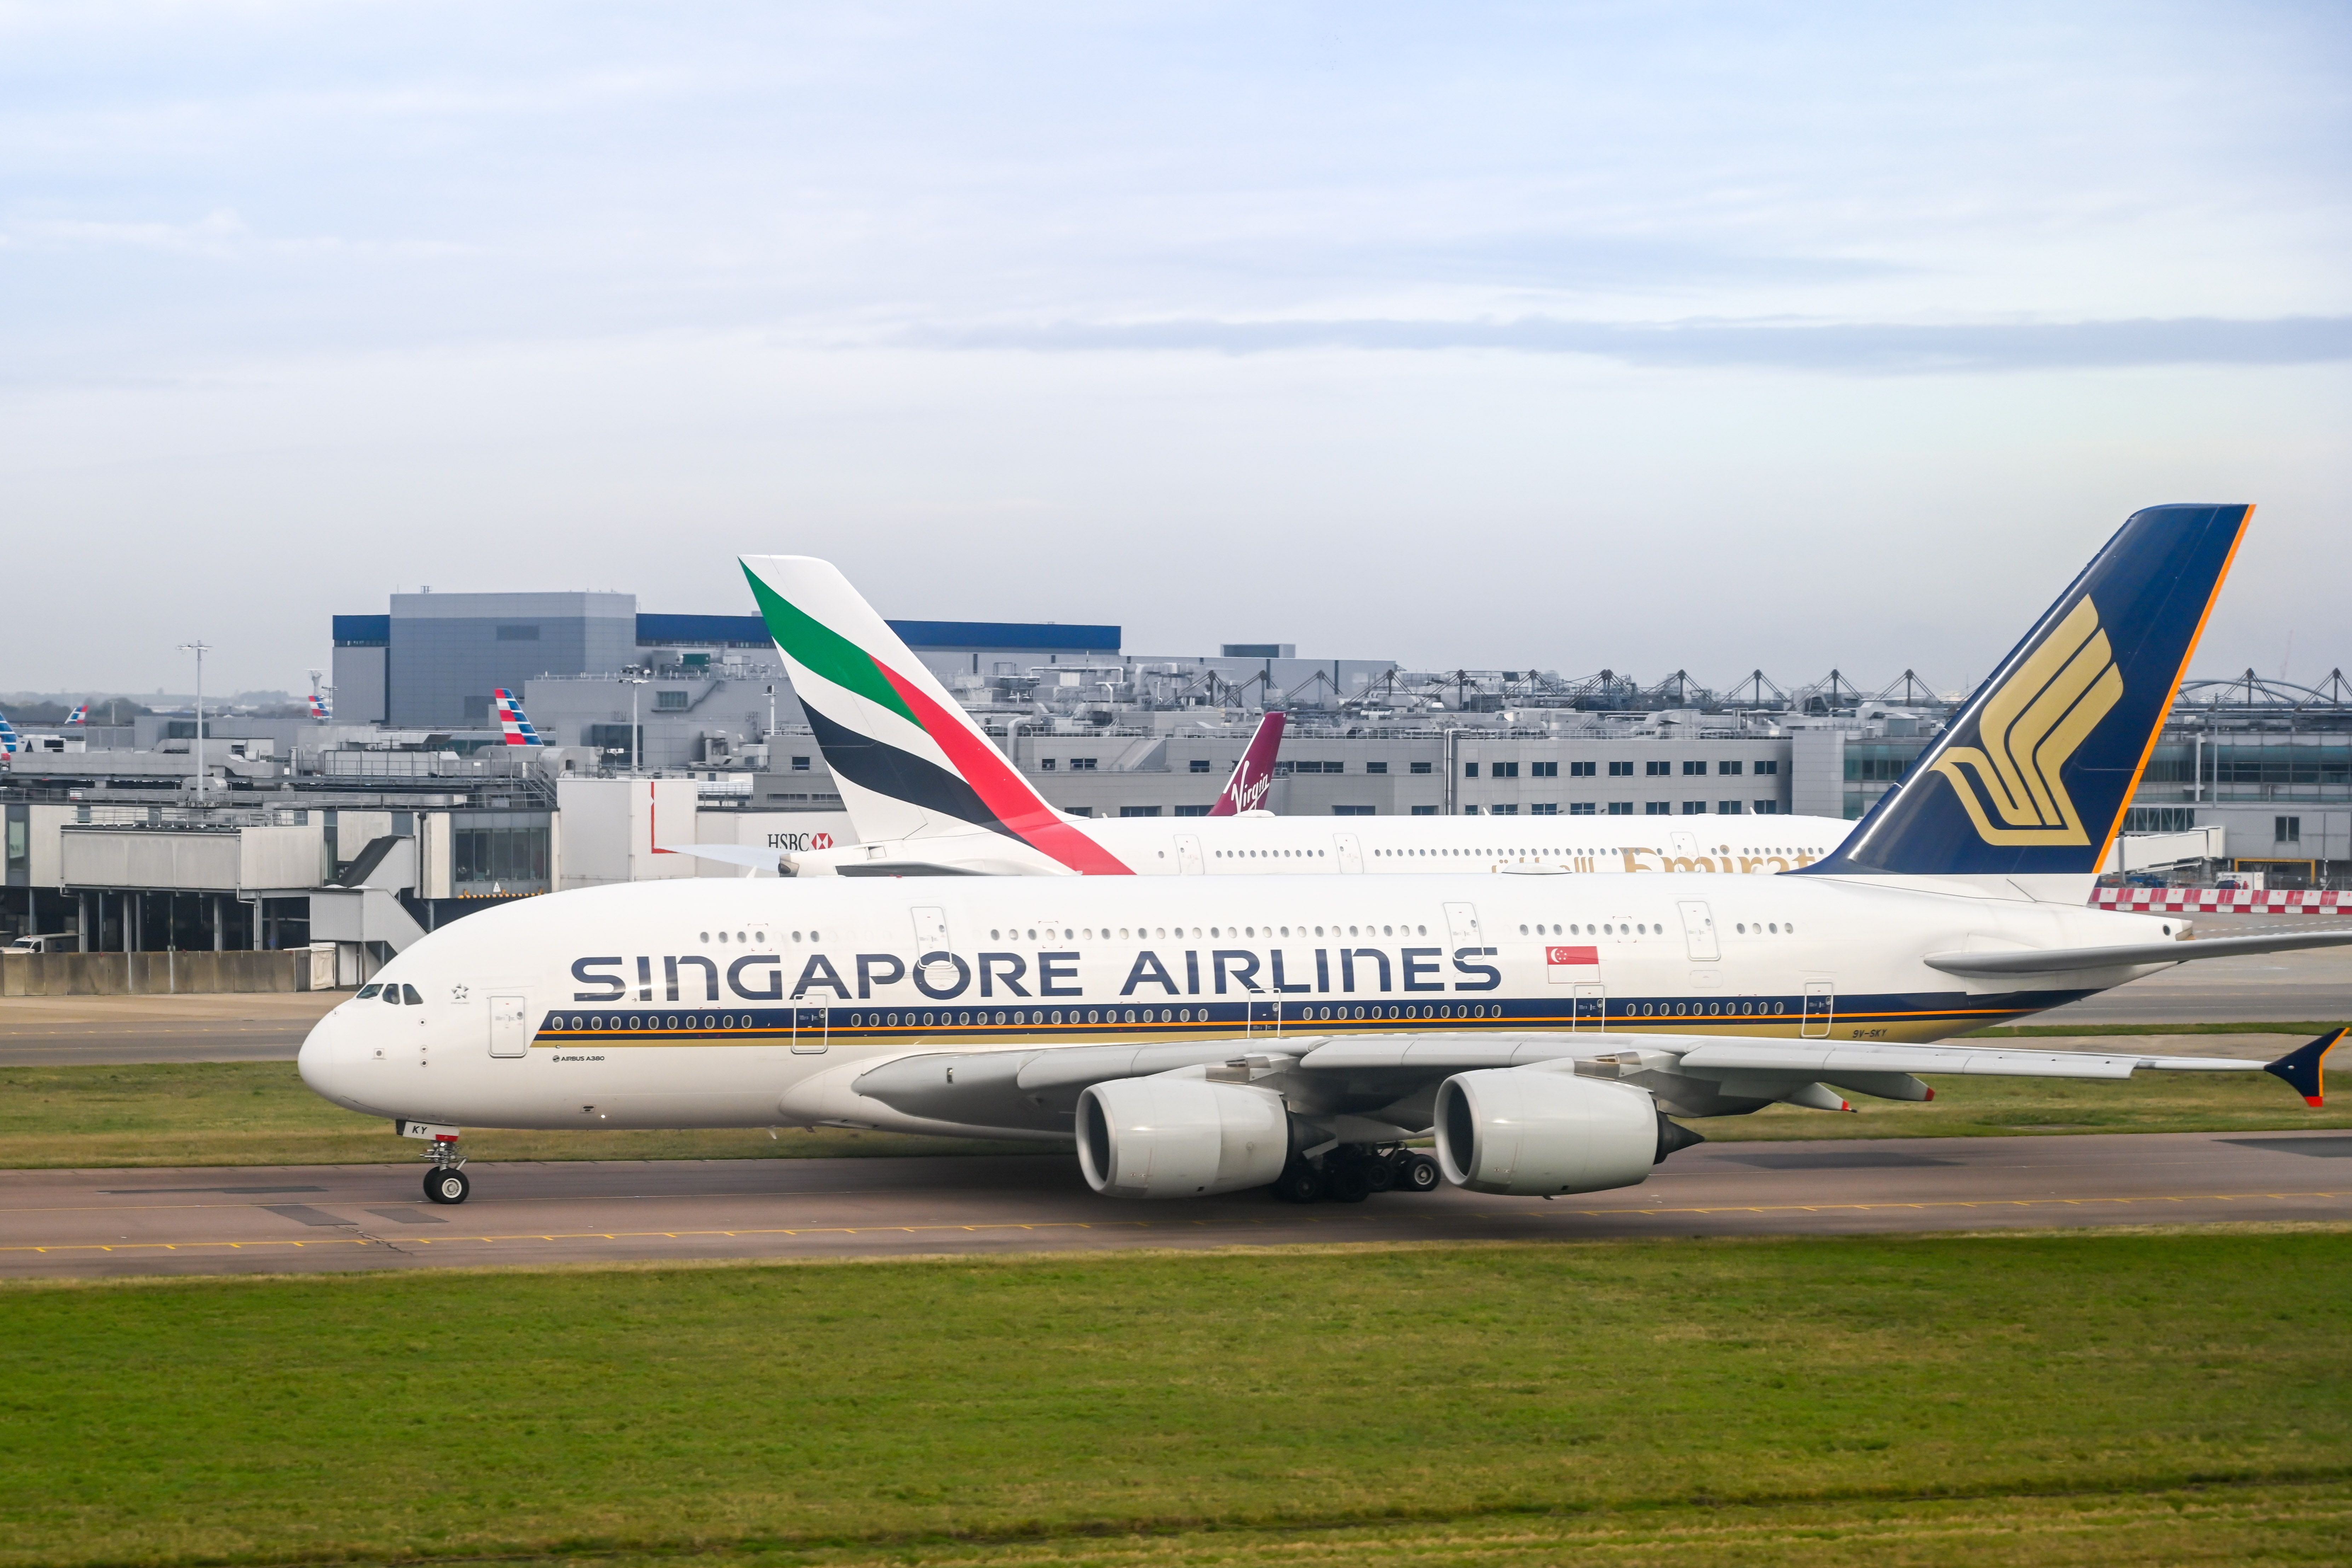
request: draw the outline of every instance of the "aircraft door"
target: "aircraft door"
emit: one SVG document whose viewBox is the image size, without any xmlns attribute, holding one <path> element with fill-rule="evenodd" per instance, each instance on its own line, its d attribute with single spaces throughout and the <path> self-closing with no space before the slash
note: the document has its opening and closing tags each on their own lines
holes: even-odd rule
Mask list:
<svg viewBox="0 0 2352 1568">
<path fill-rule="evenodd" d="M 1669 842 L 1673 851 L 1676 856 L 1687 858 L 1698 856 L 1699 851 L 1698 843 L 1695 834 L 1688 831 L 1670 830 L 1668 834 Z"/>
<path fill-rule="evenodd" d="M 490 1056 L 498 1058 L 519 1058 L 527 1055 L 533 1031 L 529 1022 L 526 997 L 517 994 L 499 994 L 489 997 L 488 1047 Z"/>
<path fill-rule="evenodd" d="M 791 1049 L 795 1054 L 824 1054 L 829 1045 L 829 1016 L 827 1008 L 802 1006 L 793 1008 L 793 1026 Z"/>
<path fill-rule="evenodd" d="M 1818 1038 L 1828 1037 L 1834 1014 L 1834 982 L 1828 980 L 1812 980 L 1805 983 L 1801 1034 L 1802 1037 Z"/>
<path fill-rule="evenodd" d="M 1719 960 L 1720 952 L 1717 931 L 1708 903 L 1703 900 L 1678 900 L 1677 906 L 1685 937 L 1687 955 L 1692 961 L 1707 962 Z"/>
<path fill-rule="evenodd" d="M 949 925 L 943 909 L 935 907 L 917 907 L 911 910 L 917 943 L 918 979 L 941 988 L 952 984 L 954 966 L 946 960 L 952 949 Z"/>
<path fill-rule="evenodd" d="M 1577 983 L 1573 987 L 1570 1025 L 1571 1032 L 1581 1029 L 1605 1029 L 1605 987 L 1601 983 Z"/>
<path fill-rule="evenodd" d="M 1175 839 L 1179 859 L 1180 875 L 1195 876 L 1203 874 L 1204 868 L 1201 840 L 1195 834 L 1179 834 Z"/>
<path fill-rule="evenodd" d="M 1454 942 L 1460 944 L 1477 945 L 1482 943 L 1480 926 L 1475 905 L 1467 902 L 1448 902 L 1444 905 L 1450 936 Z"/>
<path fill-rule="evenodd" d="M 1340 871 L 1344 874 L 1360 874 L 1363 870 L 1363 854 L 1359 836 L 1352 833 L 1338 833 L 1333 836 L 1338 853 Z"/>
</svg>

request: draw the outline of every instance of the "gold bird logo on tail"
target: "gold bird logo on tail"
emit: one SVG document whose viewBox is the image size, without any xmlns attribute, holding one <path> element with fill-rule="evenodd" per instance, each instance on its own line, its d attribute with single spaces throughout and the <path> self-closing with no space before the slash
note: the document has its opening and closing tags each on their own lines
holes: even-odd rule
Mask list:
<svg viewBox="0 0 2352 1568">
<path fill-rule="evenodd" d="M 2124 685 L 2095 605 L 2086 595 L 1982 707 L 1977 725 L 1979 746 L 1951 746 L 1932 764 L 1952 785 L 1980 837 L 1987 844 L 2050 847 L 2087 845 L 2091 840 L 2059 775 L 2063 766 L 2123 695 Z"/>
</svg>

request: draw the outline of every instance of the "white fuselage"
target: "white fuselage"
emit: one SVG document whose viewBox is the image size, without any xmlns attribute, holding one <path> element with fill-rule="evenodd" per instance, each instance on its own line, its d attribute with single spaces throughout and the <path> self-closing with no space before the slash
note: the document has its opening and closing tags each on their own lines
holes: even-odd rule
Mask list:
<svg viewBox="0 0 2352 1568">
<path fill-rule="evenodd" d="M 703 1127 L 824 1122 L 920 1130 L 1003 1131 L 903 1117 L 855 1092 L 854 1079 L 878 1062 L 912 1053 L 1228 1039 L 1265 1045 L 1350 1034 L 1633 1031 L 1917 1041 L 1942 1037 L 2060 1003 L 2162 967 L 2157 963 L 2055 978 L 1965 982 L 1921 962 L 1930 952 L 2124 944 L 2173 936 L 2182 922 L 1986 895 L 1962 882 L 1663 872 L 1635 877 L 1489 874 L 1388 879 L 1257 877 L 1143 887 L 1111 877 L 684 880 L 624 885 L 534 899 L 483 912 L 426 937 L 385 966 L 377 982 L 419 1005 L 354 998 L 325 1016 L 300 1051 L 306 1083 L 352 1110 L 427 1122 L 512 1127 Z"/>
<path fill-rule="evenodd" d="M 1253 814 L 1222 818 L 1075 819 L 1070 823 L 1138 875 L 1267 876 L 1454 874 L 1543 868 L 1585 873 L 1773 874 L 1811 865 L 1842 844 L 1853 823 L 1818 816 L 1437 816 L 1306 817 Z M 1003 834 L 975 830 L 859 845 L 795 857 L 795 870 L 805 877 L 855 872 L 861 863 L 909 861 L 995 871 L 1064 871 L 1042 854 Z"/>
</svg>

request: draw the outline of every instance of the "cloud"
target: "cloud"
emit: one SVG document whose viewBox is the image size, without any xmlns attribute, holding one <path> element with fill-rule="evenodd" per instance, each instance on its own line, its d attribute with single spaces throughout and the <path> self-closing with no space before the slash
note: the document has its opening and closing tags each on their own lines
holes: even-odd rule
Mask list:
<svg viewBox="0 0 2352 1568">
<path fill-rule="evenodd" d="M 1421 352 L 1473 349 L 1533 353 L 1591 355 L 1644 367 L 1751 367 L 1873 374 L 2104 369 L 2181 364 L 2293 365 L 2352 360 L 2352 316 L 2306 316 L 2256 320 L 2188 318 L 2096 321 L 1933 324 L 1707 321 L 1628 324 L 1530 316 L 1504 321 L 1333 320 L 1241 321 L 1199 319 L 1133 323 L 1056 323 L 918 331 L 905 340 L 917 346 L 1055 353 L 1172 352 L 1247 354 L 1336 348 L 1371 352 Z"/>
</svg>

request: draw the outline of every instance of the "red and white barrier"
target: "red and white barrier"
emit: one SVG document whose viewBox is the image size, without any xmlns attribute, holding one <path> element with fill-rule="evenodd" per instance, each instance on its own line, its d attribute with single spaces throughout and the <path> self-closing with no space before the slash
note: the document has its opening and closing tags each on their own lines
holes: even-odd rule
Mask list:
<svg viewBox="0 0 2352 1568">
<path fill-rule="evenodd" d="M 2352 915 L 2352 892 L 2309 890 L 2271 890 L 2127 887 L 2095 889 L 2091 901 L 2094 907 L 2145 913 L 2177 913 Z"/>
</svg>

